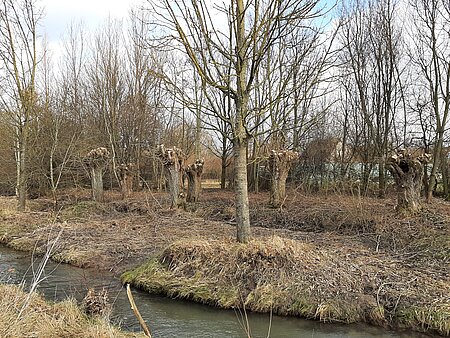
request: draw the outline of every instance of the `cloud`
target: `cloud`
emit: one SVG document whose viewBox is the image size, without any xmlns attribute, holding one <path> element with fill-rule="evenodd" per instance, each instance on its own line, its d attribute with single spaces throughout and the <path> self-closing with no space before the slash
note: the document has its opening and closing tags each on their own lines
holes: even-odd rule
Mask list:
<svg viewBox="0 0 450 338">
<path fill-rule="evenodd" d="M 60 40 L 69 25 L 73 22 L 83 22 L 84 28 L 88 31 L 94 30 L 105 21 L 108 17 L 120 19 L 128 16 L 131 8 L 142 4 L 142 0 L 74 0 L 70 1 L 52 0 L 41 0 L 39 3 L 44 9 L 45 16 L 42 23 L 42 28 L 50 41 Z"/>
</svg>

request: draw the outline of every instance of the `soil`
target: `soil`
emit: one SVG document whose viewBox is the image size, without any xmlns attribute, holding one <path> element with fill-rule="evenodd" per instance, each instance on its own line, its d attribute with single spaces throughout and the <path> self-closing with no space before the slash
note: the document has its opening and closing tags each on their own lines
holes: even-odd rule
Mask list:
<svg viewBox="0 0 450 338">
<path fill-rule="evenodd" d="M 171 210 L 169 197 L 164 193 L 136 192 L 126 200 L 121 200 L 120 192 L 105 192 L 106 202 L 101 204 L 90 201 L 90 192 L 86 190 L 72 190 L 61 193 L 56 208 L 52 200 L 43 198 L 29 201 L 27 212 L 19 213 L 14 212 L 15 200 L 9 197 L 0 197 L 0 242 L 16 249 L 44 253 L 58 234 L 61 233 L 51 257 L 55 260 L 83 267 L 95 268 L 121 273 L 141 265 L 151 257 L 159 256 L 163 250 L 176 241 L 207 243 L 233 243 L 236 236 L 233 192 L 216 189 L 205 189 L 197 203 L 188 206 L 188 210 Z M 398 275 L 405 276 L 394 282 L 396 290 L 407 289 L 415 275 L 426 276 L 427 284 L 435 281 L 440 290 L 430 293 L 429 302 L 440 291 L 440 302 L 445 308 L 443 312 L 444 330 L 438 333 L 445 334 L 450 324 L 450 203 L 437 199 L 425 206 L 422 212 L 408 217 L 397 215 L 394 210 L 395 203 L 394 196 L 382 199 L 345 195 L 305 195 L 292 189 L 282 207 L 277 209 L 269 208 L 269 193 L 250 194 L 252 237 L 257 241 L 264 241 L 275 237 L 314 247 L 319 252 L 325 252 L 328 257 L 339 257 L 348 263 L 357 262 L 359 266 L 367 265 L 383 274 L 383 266 L 390 271 L 399 271 Z M 334 292 L 345 292 L 345 286 L 334 285 Z M 342 264 L 342 268 L 348 268 L 349 264 Z M 339 263 L 332 268 L 339 269 Z M 386 279 L 381 283 L 391 283 Z"/>
</svg>

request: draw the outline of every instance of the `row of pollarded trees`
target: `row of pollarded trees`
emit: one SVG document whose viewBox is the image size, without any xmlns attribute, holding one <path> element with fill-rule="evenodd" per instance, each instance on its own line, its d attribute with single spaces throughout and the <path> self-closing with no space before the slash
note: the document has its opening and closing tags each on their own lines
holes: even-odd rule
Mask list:
<svg viewBox="0 0 450 338">
<path fill-rule="evenodd" d="M 421 209 L 421 195 L 423 183 L 424 171 L 424 167 L 433 157 L 426 153 L 416 155 L 404 149 L 401 149 L 386 160 L 384 164 L 393 176 L 395 182 L 397 193 L 397 201 L 396 210 L 400 213 L 405 214 L 417 212 Z M 287 150 L 279 151 L 272 150 L 269 159 L 269 170 L 271 174 L 270 199 L 270 204 L 274 207 L 280 207 L 283 203 L 286 196 L 286 182 L 291 166 L 300 157 L 297 152 Z"/>
<path fill-rule="evenodd" d="M 162 144 L 157 147 L 156 154 L 163 164 L 165 173 L 171 198 L 171 207 L 181 207 L 185 208 L 187 202 L 197 202 L 201 191 L 201 176 L 203 172 L 204 160 L 198 158 L 192 165 L 184 166 L 185 156 L 182 151 L 182 150 L 176 147 L 167 148 Z M 186 197 L 183 191 L 183 172 L 186 176 L 188 181 L 188 188 L 187 195 Z"/>
<path fill-rule="evenodd" d="M 405 214 L 417 212 L 421 209 L 421 193 L 423 184 L 424 170 L 424 165 L 430 161 L 432 157 L 426 153 L 417 155 L 411 153 L 404 149 L 402 149 L 390 156 L 385 162 L 386 167 L 391 173 L 394 179 L 397 191 L 397 201 L 396 210 L 400 213 Z M 157 149 L 157 155 L 162 161 L 164 165 L 166 177 L 171 197 L 171 207 L 185 207 L 186 198 L 182 189 L 183 173 L 187 177 L 188 183 L 188 187 L 187 202 L 197 202 L 201 189 L 201 175 L 203 171 L 204 160 L 197 160 L 192 164 L 188 166 L 183 166 L 185 157 L 181 150 L 175 147 L 171 148 L 165 148 L 164 145 L 159 145 Z M 286 198 L 286 183 L 289 172 L 294 162 L 299 159 L 299 153 L 294 151 L 286 150 L 277 151 L 272 149 L 268 159 L 268 168 L 271 176 L 270 191 L 270 205 L 275 208 L 282 207 Z"/>
<path fill-rule="evenodd" d="M 161 161 L 164 167 L 164 171 L 171 198 L 171 207 L 181 207 L 185 208 L 186 202 L 197 202 L 201 191 L 201 176 L 203 172 L 204 163 L 204 159 L 198 159 L 192 164 L 185 166 L 185 156 L 180 148 L 175 147 L 167 148 L 161 144 L 156 148 L 156 155 Z M 270 204 L 274 207 L 280 207 L 284 202 L 286 195 L 286 181 L 292 164 L 299 158 L 299 154 L 294 151 L 285 150 L 279 151 L 272 150 L 269 157 L 268 164 L 271 175 L 270 198 Z M 103 173 L 110 159 L 110 153 L 105 147 L 98 147 L 90 151 L 87 155 L 87 159 L 90 170 L 93 200 L 103 202 Z M 121 164 L 118 168 L 122 193 L 123 198 L 129 197 L 132 191 L 135 168 L 134 164 Z M 185 177 L 188 182 L 187 197 L 183 191 L 183 183 Z"/>
<path fill-rule="evenodd" d="M 164 171 L 171 198 L 171 207 L 185 207 L 186 202 L 197 202 L 201 189 L 201 176 L 203 172 L 204 159 L 197 159 L 192 165 L 184 166 L 185 156 L 181 149 L 175 147 L 167 148 L 163 145 L 159 145 L 156 150 L 156 155 L 161 161 L 164 167 Z M 104 198 L 103 189 L 103 174 L 110 160 L 110 153 L 105 147 L 98 147 L 90 151 L 86 157 L 88 166 L 90 170 L 92 193 L 92 197 L 94 201 L 103 202 Z M 117 169 L 122 193 L 122 198 L 128 198 L 133 190 L 133 181 L 136 171 L 136 165 L 131 163 L 119 165 Z M 187 179 L 188 185 L 187 198 L 183 191 L 183 173 Z"/>
</svg>

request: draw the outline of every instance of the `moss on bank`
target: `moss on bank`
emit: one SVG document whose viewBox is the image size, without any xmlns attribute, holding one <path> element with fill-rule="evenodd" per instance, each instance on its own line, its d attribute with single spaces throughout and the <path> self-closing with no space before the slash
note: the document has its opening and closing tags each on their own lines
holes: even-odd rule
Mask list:
<svg viewBox="0 0 450 338">
<path fill-rule="evenodd" d="M 91 318 L 82 313 L 74 300 L 68 300 L 61 302 L 52 304 L 45 301 L 41 296 L 34 294 L 31 296 L 30 301 L 19 319 L 18 317 L 19 313 L 28 295 L 17 286 L 0 284 L 0 307 L 2 310 L 0 313 L 0 337 L 8 338 L 25 337 L 40 337 L 44 338 L 53 337 L 84 337 L 88 338 L 99 337 L 115 337 L 119 338 L 134 337 L 144 337 L 144 335 L 139 333 L 122 332 L 118 328 L 114 327 L 102 318 Z"/>
<path fill-rule="evenodd" d="M 397 260 L 390 259 L 385 256 L 364 251 L 360 252 L 320 248 L 308 243 L 274 237 L 263 241 L 252 241 L 248 246 L 232 242 L 198 240 L 177 242 L 171 245 L 159 256 L 151 259 L 143 265 L 122 275 L 122 280 L 152 293 L 164 294 L 174 298 L 182 298 L 223 308 L 244 307 L 249 310 L 259 312 L 272 311 L 276 314 L 298 316 L 319 320 L 351 323 L 361 321 L 379 325 L 406 328 L 445 335 L 450 335 L 450 280 L 441 280 L 426 272 L 409 268 Z"/>
</svg>

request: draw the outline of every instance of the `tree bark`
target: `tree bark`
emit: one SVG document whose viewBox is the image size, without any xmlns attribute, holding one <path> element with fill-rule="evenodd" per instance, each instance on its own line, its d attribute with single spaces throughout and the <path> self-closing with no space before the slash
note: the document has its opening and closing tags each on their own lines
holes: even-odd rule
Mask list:
<svg viewBox="0 0 450 338">
<path fill-rule="evenodd" d="M 180 198 L 180 169 L 178 164 L 178 160 L 176 162 L 170 165 L 166 165 L 164 166 L 165 174 L 168 184 L 169 191 L 171 199 L 171 208 L 178 207 L 180 204 L 179 200 Z"/>
<path fill-rule="evenodd" d="M 120 180 L 122 199 L 124 199 L 130 197 L 133 191 L 133 182 L 135 166 L 131 163 L 127 164 L 121 164 L 118 168 Z"/>
<path fill-rule="evenodd" d="M 384 162 L 380 162 L 378 168 L 379 173 L 378 182 L 379 189 L 378 196 L 379 198 L 383 198 L 385 197 L 386 189 L 385 167 L 385 166 Z"/>
<path fill-rule="evenodd" d="M 204 160 L 198 159 L 195 163 L 188 166 L 185 170 L 188 181 L 187 202 L 197 202 L 201 191 L 201 177 L 203 170 Z"/>
<path fill-rule="evenodd" d="M 250 239 L 250 227 L 249 204 L 248 193 L 247 170 L 247 143 L 236 141 L 233 146 L 234 155 L 235 177 L 235 195 L 236 211 L 237 233 L 237 241 L 240 243 L 248 243 Z"/>
<path fill-rule="evenodd" d="M 298 159 L 298 153 L 293 151 L 279 151 L 279 152 L 272 150 L 272 151 L 269 157 L 269 170 L 271 175 L 270 198 L 270 203 L 272 207 L 276 208 L 280 207 L 283 203 L 285 199 L 286 195 L 286 182 L 288 174 L 293 162 Z"/>
<path fill-rule="evenodd" d="M 443 189 L 444 197 L 446 200 L 450 200 L 449 180 L 449 165 L 446 153 L 442 152 L 441 155 L 441 168 L 443 184 Z"/>
<path fill-rule="evenodd" d="M 92 167 L 91 170 L 91 177 L 92 193 L 92 197 L 94 201 L 99 202 L 103 202 L 104 200 L 103 179 L 103 168 L 99 167 Z"/>
<path fill-rule="evenodd" d="M 103 172 L 107 164 L 110 154 L 106 148 L 100 147 L 90 151 L 87 155 L 91 172 L 92 197 L 94 201 L 99 202 L 104 202 L 103 181 Z"/>
<path fill-rule="evenodd" d="M 404 214 L 409 214 L 418 212 L 421 208 L 420 198 L 422 185 L 423 173 L 423 165 L 429 161 L 430 156 L 427 154 L 416 157 L 403 151 L 395 155 L 392 155 L 388 160 L 386 164 L 387 168 L 393 175 L 397 189 L 397 204 L 396 208 L 397 212 Z"/>
<path fill-rule="evenodd" d="M 164 166 L 164 172 L 166 177 L 170 195 L 171 199 L 171 208 L 176 208 L 181 207 L 185 208 L 185 198 L 184 194 L 181 190 L 181 176 L 182 164 L 184 160 L 184 155 L 181 149 L 175 147 L 166 149 L 162 144 L 157 147 L 156 154 L 161 160 Z"/>
</svg>

